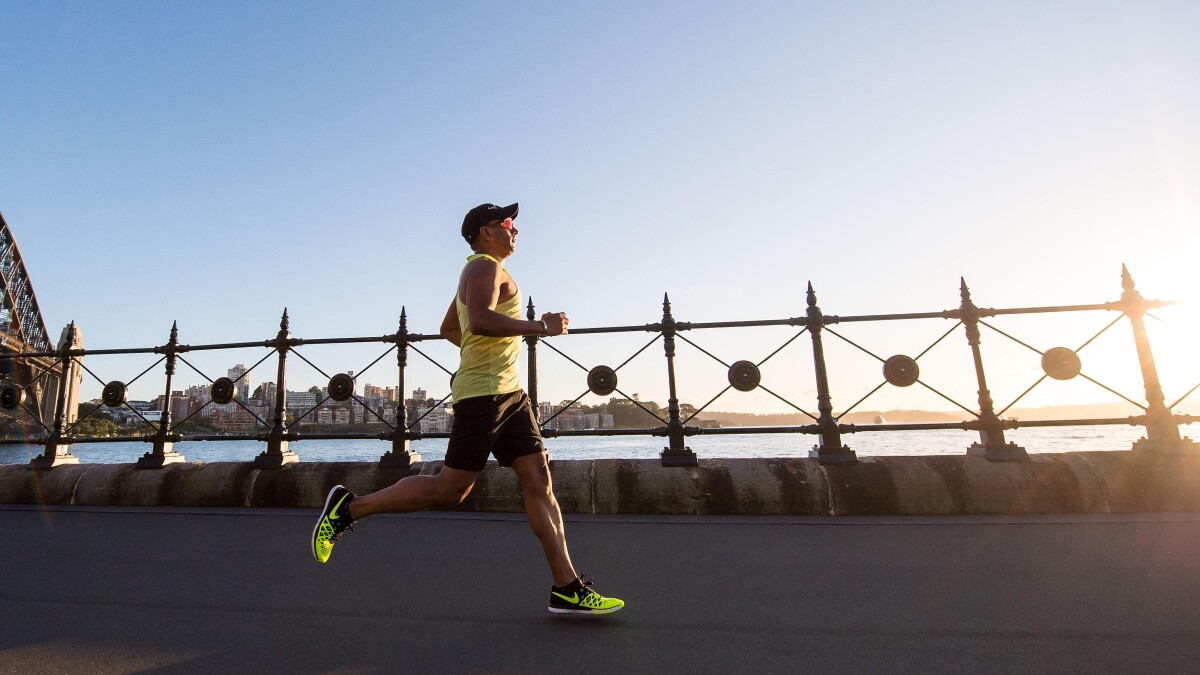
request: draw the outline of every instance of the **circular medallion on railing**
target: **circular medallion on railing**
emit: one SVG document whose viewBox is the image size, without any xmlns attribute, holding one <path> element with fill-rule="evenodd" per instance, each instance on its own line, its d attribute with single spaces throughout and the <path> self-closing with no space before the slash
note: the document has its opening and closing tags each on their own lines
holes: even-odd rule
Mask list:
<svg viewBox="0 0 1200 675">
<path fill-rule="evenodd" d="M 105 385 L 102 392 L 102 401 L 104 405 L 110 408 L 115 408 L 119 407 L 125 403 L 127 399 L 127 388 L 125 383 L 114 380 Z"/>
<path fill-rule="evenodd" d="M 1075 351 L 1066 347 L 1054 347 L 1043 353 L 1041 361 L 1042 368 L 1046 375 L 1057 380 L 1070 380 L 1081 373 L 1081 360 Z"/>
<path fill-rule="evenodd" d="M 25 401 L 25 390 L 20 386 L 13 383 L 7 383 L 0 390 L 0 407 L 9 410 L 13 410 L 21 406 Z"/>
<path fill-rule="evenodd" d="M 343 402 L 350 399 L 354 392 L 354 380 L 348 373 L 338 373 L 331 377 L 328 387 L 328 394 L 330 399 L 339 402 Z"/>
<path fill-rule="evenodd" d="M 618 379 L 615 370 L 610 367 L 603 365 L 599 365 L 590 370 L 587 377 L 587 382 L 589 390 L 594 394 L 601 396 L 607 396 L 611 394 L 616 390 Z"/>
<path fill-rule="evenodd" d="M 237 396 L 238 390 L 237 385 L 229 377 L 221 377 L 214 381 L 210 388 L 210 395 L 213 403 L 218 404 L 225 404 L 229 403 Z"/>
<path fill-rule="evenodd" d="M 920 374 L 919 367 L 915 359 L 905 355 L 894 355 L 885 361 L 883 367 L 883 376 L 888 383 L 898 387 L 907 387 L 917 382 Z"/>
<path fill-rule="evenodd" d="M 761 373 L 756 364 L 747 360 L 743 360 L 733 363 L 730 367 L 728 373 L 728 380 L 731 386 L 740 391 L 746 392 L 754 390 L 761 381 Z"/>
</svg>

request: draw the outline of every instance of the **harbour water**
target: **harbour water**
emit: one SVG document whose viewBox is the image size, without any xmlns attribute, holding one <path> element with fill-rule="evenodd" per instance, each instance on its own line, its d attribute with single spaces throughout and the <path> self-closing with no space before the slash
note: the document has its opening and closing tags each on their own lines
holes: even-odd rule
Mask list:
<svg viewBox="0 0 1200 675">
<path fill-rule="evenodd" d="M 1136 440 L 1144 435 L 1144 428 L 1128 426 L 1095 426 L 1091 427 L 1033 428 L 1006 432 L 1006 438 L 1034 453 L 1107 450 L 1128 450 Z M 977 432 L 932 430 L 845 434 L 842 441 L 860 456 L 945 455 L 963 454 L 969 445 L 978 440 Z M 701 458 L 745 458 L 806 457 L 816 438 L 806 434 L 751 434 L 689 437 L 686 444 Z M 656 459 L 666 443 L 665 437 L 555 437 L 545 440 L 552 459 L 608 459 L 623 458 Z M 375 461 L 391 448 L 389 442 L 374 440 L 305 440 L 292 443 L 291 448 L 304 461 Z M 176 444 L 176 449 L 190 462 L 249 461 L 266 448 L 262 442 L 240 441 L 193 441 Z M 78 443 L 71 450 L 83 463 L 126 463 L 135 461 L 150 449 L 149 443 Z M 0 445 L 0 464 L 23 464 L 43 452 L 43 448 L 32 445 Z M 445 455 L 446 439 L 414 441 L 411 447 L 427 461 L 441 460 Z M 1200 441 L 1200 423 L 1180 427 L 1185 436 Z"/>
</svg>

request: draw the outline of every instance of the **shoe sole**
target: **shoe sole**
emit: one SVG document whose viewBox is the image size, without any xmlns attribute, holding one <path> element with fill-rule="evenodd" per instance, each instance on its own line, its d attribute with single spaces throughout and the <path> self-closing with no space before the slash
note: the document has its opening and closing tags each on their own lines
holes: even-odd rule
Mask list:
<svg viewBox="0 0 1200 675">
<path fill-rule="evenodd" d="M 588 609 L 575 609 L 548 607 L 549 612 L 557 614 L 567 615 L 572 614 L 597 615 L 601 615 L 614 613 L 624 608 L 624 605 L 607 609 L 598 609 L 594 610 Z"/>
<path fill-rule="evenodd" d="M 311 537 L 311 548 L 315 559 L 320 563 L 324 564 L 327 561 L 321 561 L 318 555 L 316 547 L 317 536 L 322 523 L 328 515 L 332 500 L 338 488 L 343 486 L 338 485 L 330 489 L 323 510 L 318 518 Z"/>
</svg>

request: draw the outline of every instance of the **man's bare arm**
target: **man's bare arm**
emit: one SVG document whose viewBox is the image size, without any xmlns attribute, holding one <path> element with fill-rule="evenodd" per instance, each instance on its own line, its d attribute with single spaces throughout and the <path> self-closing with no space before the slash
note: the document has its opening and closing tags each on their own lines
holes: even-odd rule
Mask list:
<svg viewBox="0 0 1200 675">
<path fill-rule="evenodd" d="M 526 321 L 512 318 L 495 311 L 498 304 L 502 277 L 500 266 L 491 260 L 480 259 L 468 267 L 464 281 L 464 303 L 467 309 L 468 329 L 473 334 L 489 337 L 508 337 L 528 335 L 540 335 L 549 336 L 565 334 L 568 321 L 564 313 L 545 313 L 540 321 Z"/>
<path fill-rule="evenodd" d="M 456 346 L 461 346 L 461 331 L 458 320 L 456 305 L 456 299 L 453 299 L 445 316 L 439 330 L 440 335 Z"/>
</svg>

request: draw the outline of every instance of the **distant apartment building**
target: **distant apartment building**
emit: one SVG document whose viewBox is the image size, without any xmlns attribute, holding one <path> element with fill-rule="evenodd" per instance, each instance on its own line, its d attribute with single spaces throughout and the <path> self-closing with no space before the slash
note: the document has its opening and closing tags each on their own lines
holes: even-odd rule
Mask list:
<svg viewBox="0 0 1200 675">
<path fill-rule="evenodd" d="M 237 432 L 254 431 L 259 425 L 258 421 L 250 411 L 234 403 L 226 404 L 209 406 L 212 410 L 208 419 L 209 424 L 224 431 Z"/>
<path fill-rule="evenodd" d="M 227 371 L 227 375 L 231 380 L 235 382 L 237 389 L 237 398 L 244 403 L 248 401 L 252 390 L 250 374 L 248 376 L 248 370 L 244 364 L 237 364 Z"/>
<path fill-rule="evenodd" d="M 547 415 L 548 422 L 543 422 L 547 428 L 559 431 L 602 429 L 612 429 L 614 424 L 612 415 L 605 413 L 582 413 L 567 411 L 551 419 Z"/>
<path fill-rule="evenodd" d="M 264 382 L 261 386 L 260 399 L 265 406 L 271 409 L 274 409 L 276 396 L 277 386 L 275 382 L 269 382 Z"/>
<path fill-rule="evenodd" d="M 396 388 L 388 387 L 380 387 L 369 384 L 365 384 L 363 394 L 363 398 L 368 401 L 377 399 L 383 401 L 388 401 L 395 403 L 397 400 L 398 393 Z"/>
<path fill-rule="evenodd" d="M 135 425 L 142 422 L 143 418 L 147 419 L 152 422 L 157 422 L 161 415 L 161 409 L 155 408 L 154 403 L 146 401 L 128 401 L 125 406 L 120 406 L 113 408 L 103 407 L 104 411 L 118 424 L 125 425 Z"/>
<path fill-rule="evenodd" d="M 206 419 L 210 411 L 205 406 L 211 399 L 210 386 L 204 385 L 194 385 L 186 388 L 183 392 L 184 397 L 188 400 L 188 410 L 185 417 L 191 417 L 192 420 L 201 420 Z"/>
<path fill-rule="evenodd" d="M 317 424 L 328 425 L 333 424 L 333 409 L 328 407 L 320 407 L 311 416 Z"/>
<path fill-rule="evenodd" d="M 288 390 L 286 394 L 286 408 L 289 410 L 299 410 L 301 413 L 312 408 L 316 405 L 318 399 L 314 393 L 306 391 L 294 391 Z"/>
<path fill-rule="evenodd" d="M 185 418 L 190 412 L 188 398 L 183 391 L 171 391 L 170 406 L 171 418 L 175 422 Z M 160 414 L 167 409 L 167 399 L 162 395 L 160 395 L 150 402 L 151 409 Z"/>
<path fill-rule="evenodd" d="M 183 391 L 173 391 L 170 402 L 171 418 L 175 424 L 187 418 L 193 411 L 190 400 Z"/>
<path fill-rule="evenodd" d="M 426 433 L 445 433 L 451 430 L 453 423 L 453 410 L 445 404 L 428 399 L 418 400 L 409 401 L 408 422 L 412 427 L 412 431 Z M 421 422 L 416 422 L 419 418 Z"/>
<path fill-rule="evenodd" d="M 356 414 L 358 421 L 366 423 L 378 423 L 382 421 L 390 424 L 394 423 L 396 417 L 397 389 L 380 387 L 366 384 L 363 391 L 362 400 L 365 405 L 365 409 L 356 402 Z"/>
<path fill-rule="evenodd" d="M 329 406 L 323 405 L 314 412 L 315 419 L 317 424 L 326 425 L 345 425 L 350 423 L 351 417 L 351 411 L 349 407 L 340 405 L 336 406 Z"/>
</svg>

